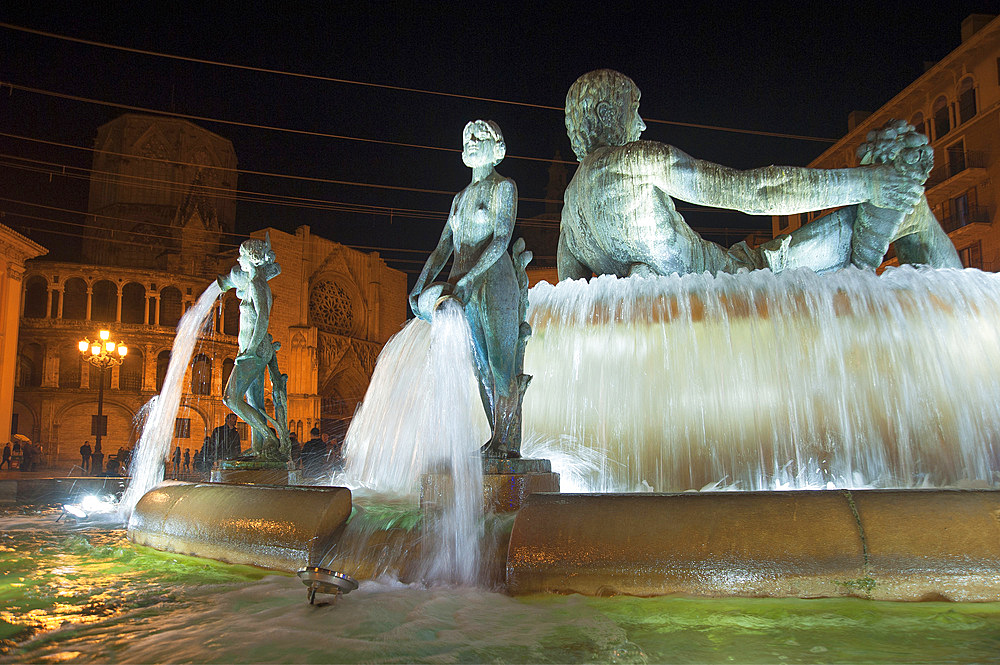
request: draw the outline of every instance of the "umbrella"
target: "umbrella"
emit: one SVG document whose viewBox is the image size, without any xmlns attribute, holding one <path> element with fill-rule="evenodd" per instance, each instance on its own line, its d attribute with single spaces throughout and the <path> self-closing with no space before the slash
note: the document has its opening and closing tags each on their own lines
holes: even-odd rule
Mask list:
<svg viewBox="0 0 1000 665">
<path fill-rule="evenodd" d="M 31 443 L 30 438 L 22 434 L 18 433 L 13 435 L 13 441 L 19 441 L 23 443 Z"/>
</svg>

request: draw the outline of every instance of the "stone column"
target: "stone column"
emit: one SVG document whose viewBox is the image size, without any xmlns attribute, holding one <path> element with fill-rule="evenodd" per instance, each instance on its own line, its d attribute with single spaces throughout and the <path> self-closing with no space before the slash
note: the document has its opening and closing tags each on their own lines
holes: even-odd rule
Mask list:
<svg viewBox="0 0 1000 665">
<path fill-rule="evenodd" d="M 141 387 L 143 391 L 155 391 L 156 369 L 156 358 L 151 344 L 145 344 L 143 347 L 144 358 L 143 359 L 143 378 Z"/>
<path fill-rule="evenodd" d="M 117 312 L 115 321 L 120 324 L 122 320 L 122 309 L 123 289 L 123 285 L 120 281 L 117 286 Z"/>
<path fill-rule="evenodd" d="M 57 290 L 58 298 L 57 316 L 56 318 L 61 320 L 63 317 L 64 293 L 64 288 L 60 288 Z"/>
<path fill-rule="evenodd" d="M 86 297 L 87 299 L 85 320 L 89 321 L 91 320 L 92 306 L 92 285 L 87 284 L 87 290 Z"/>
</svg>

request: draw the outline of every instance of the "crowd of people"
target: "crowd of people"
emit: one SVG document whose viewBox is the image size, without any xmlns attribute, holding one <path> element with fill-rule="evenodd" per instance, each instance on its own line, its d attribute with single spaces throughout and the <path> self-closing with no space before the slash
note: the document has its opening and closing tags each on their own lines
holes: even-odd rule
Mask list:
<svg viewBox="0 0 1000 665">
<path fill-rule="evenodd" d="M 230 413 L 223 424 L 213 430 L 200 447 L 183 449 L 177 444 L 165 461 L 169 472 L 175 477 L 184 474 L 209 472 L 217 461 L 239 458 L 244 452 L 235 414 Z M 295 433 L 291 433 L 291 459 L 305 478 L 320 478 L 341 471 L 344 466 L 341 440 L 315 427 L 310 432 L 310 439 L 300 444 Z M 88 439 L 79 448 L 79 468 L 85 475 L 100 476 L 127 475 L 133 449 L 120 446 L 115 454 L 105 455 L 98 442 L 93 447 Z M 8 442 L 3 447 L 0 470 L 37 471 L 43 466 L 42 446 L 20 437 Z"/>
</svg>

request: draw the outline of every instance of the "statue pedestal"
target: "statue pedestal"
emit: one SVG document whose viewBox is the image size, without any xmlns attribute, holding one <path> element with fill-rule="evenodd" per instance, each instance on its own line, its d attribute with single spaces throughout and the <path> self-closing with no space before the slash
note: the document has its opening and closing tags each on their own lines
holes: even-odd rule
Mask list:
<svg viewBox="0 0 1000 665">
<path fill-rule="evenodd" d="M 546 459 L 511 459 L 483 458 L 483 498 L 485 512 L 506 513 L 518 511 L 530 494 L 540 492 L 559 492 L 559 474 L 552 472 L 550 461 Z M 452 477 L 445 473 L 426 473 L 421 478 L 421 488 L 420 503 L 422 509 L 426 510 L 440 505 L 453 492 Z"/>
<path fill-rule="evenodd" d="M 236 459 L 218 461 L 211 471 L 210 481 L 217 483 L 225 483 L 263 485 L 276 485 L 281 486 L 302 484 L 299 470 L 289 470 L 285 462 L 278 461 L 251 459 Z"/>
</svg>

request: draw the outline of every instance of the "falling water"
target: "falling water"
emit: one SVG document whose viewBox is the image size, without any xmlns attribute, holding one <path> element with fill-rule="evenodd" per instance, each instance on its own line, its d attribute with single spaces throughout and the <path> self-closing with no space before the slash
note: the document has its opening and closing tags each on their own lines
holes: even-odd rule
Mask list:
<svg viewBox="0 0 1000 665">
<path fill-rule="evenodd" d="M 432 325 L 416 318 L 387 343 L 379 358 L 368 390 L 345 438 L 346 467 L 342 483 L 377 491 L 416 495 L 422 474 L 435 473 L 448 478 L 454 491 L 443 496 L 436 510 L 427 511 L 423 551 L 427 561 L 426 580 L 465 584 L 475 583 L 479 575 L 479 545 L 482 534 L 482 469 L 478 450 L 489 435 L 474 376 L 470 331 L 461 308 L 448 304 L 438 308 Z"/>
<path fill-rule="evenodd" d="M 881 276 L 852 269 L 820 277 L 805 269 L 773 276 L 768 270 L 736 275 L 580 280 L 533 288 L 529 317 L 534 333 L 526 349 L 525 372 L 535 377 L 523 403 L 527 435 L 546 442 L 556 455 L 566 444 L 596 451 L 601 462 L 586 481 L 589 491 L 867 487 L 984 486 L 994 483 L 1000 439 L 1000 278 L 975 270 L 934 270 L 906 268 L 889 270 Z"/>
<path fill-rule="evenodd" d="M 219 285 L 213 281 L 189 310 L 183 316 L 178 325 L 168 367 L 160 393 L 151 400 L 142 433 L 135 447 L 130 466 L 130 482 L 119 504 L 119 510 L 126 522 L 135 505 L 145 493 L 160 483 L 164 477 L 164 462 L 169 453 L 171 440 L 174 434 L 175 420 L 183 389 L 182 382 L 200 334 L 221 291 Z"/>
</svg>

